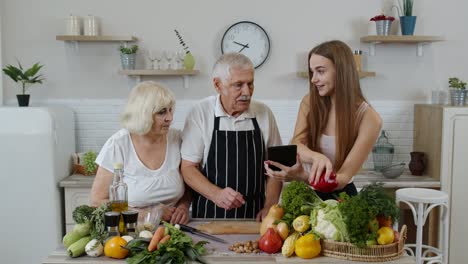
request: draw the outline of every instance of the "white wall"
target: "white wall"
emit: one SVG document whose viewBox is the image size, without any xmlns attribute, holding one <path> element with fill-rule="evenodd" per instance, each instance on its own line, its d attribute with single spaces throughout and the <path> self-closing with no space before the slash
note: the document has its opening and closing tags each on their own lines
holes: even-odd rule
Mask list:
<svg viewBox="0 0 468 264">
<path fill-rule="evenodd" d="M 201 70 L 201 75 L 192 78 L 190 90 L 183 89 L 181 78 L 170 77 L 157 79 L 173 89 L 178 99 L 197 99 L 213 93 L 210 83 L 210 70 L 215 58 L 220 55 L 220 38 L 229 25 L 242 20 L 251 20 L 263 26 L 270 36 L 272 44 L 270 59 L 256 71 L 256 98 L 267 99 L 300 99 L 307 91 L 307 80 L 296 77 L 295 72 L 305 69 L 306 52 L 315 45 L 325 40 L 340 39 L 348 43 L 353 49 L 360 48 L 367 52 L 368 45 L 360 42 L 359 37 L 369 34 L 375 34 L 375 24 L 368 19 L 384 9 L 388 14 L 394 0 L 354 0 L 350 1 L 332 0 L 298 0 L 290 1 L 248 0 L 226 1 L 211 0 L 199 1 L 184 1 L 142 0 L 138 1 L 102 0 L 63 1 L 59 0 L 3 0 L 3 6 L 9 12 L 3 12 L 2 35 L 3 63 L 16 63 L 15 57 L 28 65 L 38 61 L 45 64 L 44 72 L 47 79 L 44 85 L 31 87 L 32 101 L 40 99 L 99 98 L 125 98 L 134 81 L 116 73 L 120 67 L 116 43 L 80 43 L 75 50 L 74 45 L 55 40 L 55 36 L 64 33 L 65 19 L 70 13 L 83 16 L 91 14 L 101 17 L 103 34 L 132 35 L 138 37 L 142 48 L 161 49 L 180 49 L 173 28 L 178 28 L 197 59 L 196 68 Z M 377 45 L 377 56 L 371 57 L 365 54 L 364 69 L 378 72 L 376 77 L 362 80 L 363 91 L 370 100 L 427 100 L 431 89 L 445 88 L 448 76 L 456 75 L 468 80 L 468 72 L 462 70 L 468 68 L 468 53 L 462 52 L 468 41 L 467 27 L 458 20 L 468 8 L 468 2 L 457 0 L 415 0 L 415 13 L 418 17 L 415 33 L 419 35 L 438 35 L 446 37 L 446 41 L 424 46 L 424 57 L 417 57 L 415 45 Z M 5 77 L 5 100 L 15 99 L 18 88 Z M 394 22 L 393 32 L 398 33 L 398 22 Z"/>
<path fill-rule="evenodd" d="M 0 65 L 3 70 L 2 47 L 2 14 L 4 9 L 3 7 L 3 3 L 4 2 L 0 1 Z M 3 104 L 3 89 L 4 85 L 3 80 L 3 72 L 4 71 L 0 72 L 0 106 L 4 105 Z"/>
</svg>

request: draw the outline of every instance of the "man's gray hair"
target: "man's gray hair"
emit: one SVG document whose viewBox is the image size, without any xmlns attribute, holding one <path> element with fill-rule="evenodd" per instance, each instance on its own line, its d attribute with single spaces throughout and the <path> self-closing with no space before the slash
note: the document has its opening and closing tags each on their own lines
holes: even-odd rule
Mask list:
<svg viewBox="0 0 468 264">
<path fill-rule="evenodd" d="M 234 52 L 224 54 L 215 62 L 212 73 L 212 78 L 220 78 L 223 82 L 227 81 L 230 77 L 231 72 L 230 72 L 232 68 L 244 70 L 249 69 L 254 69 L 253 63 L 251 61 L 248 57 L 240 53 Z"/>
</svg>

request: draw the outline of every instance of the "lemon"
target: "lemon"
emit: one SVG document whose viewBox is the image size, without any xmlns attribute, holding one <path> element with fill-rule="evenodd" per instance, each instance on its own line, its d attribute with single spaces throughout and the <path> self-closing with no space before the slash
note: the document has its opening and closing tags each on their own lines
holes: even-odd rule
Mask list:
<svg viewBox="0 0 468 264">
<path fill-rule="evenodd" d="M 392 228 L 385 226 L 383 227 L 381 227 L 377 232 L 378 237 L 377 238 L 377 243 L 380 245 L 385 245 L 393 243 L 394 239 L 394 232 Z"/>
<path fill-rule="evenodd" d="M 310 227 L 310 217 L 306 215 L 303 215 L 299 216 L 295 219 L 294 220 L 292 225 L 293 225 L 294 230 L 298 231 L 299 232 L 303 232 L 307 231 Z"/>
</svg>

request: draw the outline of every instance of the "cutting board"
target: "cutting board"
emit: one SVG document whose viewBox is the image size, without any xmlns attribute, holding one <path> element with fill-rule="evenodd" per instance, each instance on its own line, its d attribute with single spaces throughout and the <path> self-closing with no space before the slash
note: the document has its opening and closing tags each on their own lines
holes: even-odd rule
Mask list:
<svg viewBox="0 0 468 264">
<path fill-rule="evenodd" d="M 211 234 L 259 234 L 260 224 L 259 222 L 251 221 L 214 221 L 198 225 L 196 228 L 204 232 Z"/>
</svg>

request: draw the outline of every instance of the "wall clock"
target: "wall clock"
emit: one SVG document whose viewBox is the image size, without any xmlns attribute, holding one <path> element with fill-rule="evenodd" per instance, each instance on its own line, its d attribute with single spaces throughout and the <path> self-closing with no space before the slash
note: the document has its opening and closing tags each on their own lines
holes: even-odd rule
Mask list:
<svg viewBox="0 0 468 264">
<path fill-rule="evenodd" d="M 221 42 L 221 48 L 222 54 L 230 52 L 238 52 L 247 56 L 252 62 L 255 68 L 257 68 L 263 64 L 268 57 L 270 50 L 270 41 L 267 33 L 261 26 L 253 22 L 247 21 L 241 21 L 230 26 L 223 35 Z"/>
</svg>

